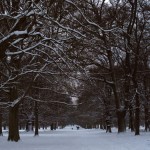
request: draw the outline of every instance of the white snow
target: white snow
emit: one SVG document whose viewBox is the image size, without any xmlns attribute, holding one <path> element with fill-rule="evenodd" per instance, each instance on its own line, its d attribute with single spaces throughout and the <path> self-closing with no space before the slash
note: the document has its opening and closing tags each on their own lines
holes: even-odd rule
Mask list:
<svg viewBox="0 0 150 150">
<path fill-rule="evenodd" d="M 40 131 L 40 135 L 36 137 L 34 137 L 34 133 L 32 132 L 26 133 L 28 132 L 22 131 L 20 134 L 22 139 L 18 142 L 8 142 L 7 139 L 7 133 L 5 132 L 3 137 L 0 137 L 0 149 L 3 150 L 149 150 L 150 144 L 150 132 L 141 132 L 141 136 L 134 136 L 134 133 L 132 133 L 128 131 L 125 133 L 118 134 L 116 130 L 114 128 L 112 133 L 107 133 L 103 130 L 97 129 L 85 129 L 81 128 L 77 131 L 76 126 L 74 126 L 72 131 L 72 126 L 69 126 L 63 129 L 58 129 L 54 131 L 47 130 L 43 131 Z"/>
</svg>

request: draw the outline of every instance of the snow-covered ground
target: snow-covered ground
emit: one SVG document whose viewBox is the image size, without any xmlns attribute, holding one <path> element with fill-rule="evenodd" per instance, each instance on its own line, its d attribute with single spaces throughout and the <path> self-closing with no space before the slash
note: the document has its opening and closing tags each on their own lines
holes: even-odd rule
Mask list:
<svg viewBox="0 0 150 150">
<path fill-rule="evenodd" d="M 23 132 L 20 133 L 21 139 L 19 142 L 8 142 L 7 139 L 7 133 L 4 133 L 4 137 L 0 137 L 0 150 L 149 150 L 150 148 L 150 132 L 141 132 L 141 136 L 134 136 L 134 133 L 128 132 L 122 134 L 118 134 L 114 128 L 112 133 L 107 133 L 103 130 L 95 129 L 88 130 L 90 129 L 84 129 L 80 128 L 78 131 L 75 127 L 68 126 L 68 127 L 54 131 L 46 130 L 48 131 L 40 131 L 40 135 L 38 137 L 34 137 L 32 132 L 29 133 Z"/>
</svg>

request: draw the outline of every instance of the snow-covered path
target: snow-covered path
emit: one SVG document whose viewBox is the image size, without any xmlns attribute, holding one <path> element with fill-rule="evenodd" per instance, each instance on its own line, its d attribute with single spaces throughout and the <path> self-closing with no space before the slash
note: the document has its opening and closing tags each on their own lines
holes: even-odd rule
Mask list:
<svg viewBox="0 0 150 150">
<path fill-rule="evenodd" d="M 17 143 L 13 142 L 7 142 L 7 136 L 5 133 L 3 137 L 0 137 L 0 150 L 149 150 L 150 148 L 150 133 L 148 133 L 142 132 L 140 136 L 134 136 L 134 134 L 129 132 L 122 134 L 117 134 L 116 132 L 110 133 L 105 133 L 105 131 L 101 130 L 93 130 L 95 129 L 89 130 L 82 129 L 78 130 L 64 129 L 65 130 L 60 129 L 59 130 L 53 131 L 45 131 L 40 133 L 40 136 L 36 137 L 33 137 L 33 133 L 21 133 L 21 139 L 22 140 Z"/>
</svg>

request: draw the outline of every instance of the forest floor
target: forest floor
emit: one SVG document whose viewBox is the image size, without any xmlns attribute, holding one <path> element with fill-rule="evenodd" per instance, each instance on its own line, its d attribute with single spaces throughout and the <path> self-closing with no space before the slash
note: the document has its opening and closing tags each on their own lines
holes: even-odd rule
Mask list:
<svg viewBox="0 0 150 150">
<path fill-rule="evenodd" d="M 63 129 L 58 129 L 54 131 L 46 130 L 44 131 L 40 130 L 39 136 L 34 137 L 34 133 L 32 132 L 28 132 L 22 131 L 20 134 L 21 140 L 18 142 L 8 142 L 7 139 L 7 132 L 4 132 L 4 133 L 2 137 L 0 137 L 0 150 L 149 150 L 150 148 L 150 132 L 147 132 L 147 133 L 143 131 L 139 136 L 135 136 L 134 133 L 132 133 L 128 131 L 124 133 L 118 134 L 116 130 L 116 129 L 111 130 L 114 132 L 110 133 L 106 133 L 105 130 L 95 129 L 81 129 L 81 127 L 78 131 L 76 128 L 71 129 L 73 127 L 69 126 Z"/>
</svg>

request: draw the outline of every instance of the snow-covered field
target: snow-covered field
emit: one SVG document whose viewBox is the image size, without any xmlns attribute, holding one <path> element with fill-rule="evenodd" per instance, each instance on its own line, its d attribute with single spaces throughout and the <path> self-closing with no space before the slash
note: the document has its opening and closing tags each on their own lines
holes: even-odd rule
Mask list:
<svg viewBox="0 0 150 150">
<path fill-rule="evenodd" d="M 74 126 L 72 131 L 72 127 L 68 126 L 68 127 L 54 131 L 46 130 L 48 131 L 40 131 L 40 135 L 38 137 L 34 137 L 32 132 L 29 133 L 23 132 L 20 133 L 21 139 L 19 142 L 8 142 L 7 139 L 7 133 L 4 133 L 4 137 L 0 137 L 0 150 L 149 150 L 150 148 L 150 132 L 141 132 L 141 136 L 134 136 L 134 133 L 127 132 L 123 134 L 118 134 L 115 129 L 114 129 L 112 133 L 105 133 L 105 131 L 104 130 L 94 129 L 88 130 L 90 129 L 81 129 L 81 127 L 78 131 Z"/>
</svg>

